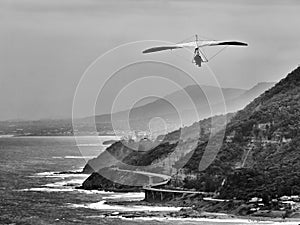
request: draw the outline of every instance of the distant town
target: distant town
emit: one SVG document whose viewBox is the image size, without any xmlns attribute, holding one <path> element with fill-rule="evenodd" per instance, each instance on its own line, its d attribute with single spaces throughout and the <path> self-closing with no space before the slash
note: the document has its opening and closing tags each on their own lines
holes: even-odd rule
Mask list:
<svg viewBox="0 0 300 225">
<path fill-rule="evenodd" d="M 84 122 L 76 124 L 76 128 L 73 128 L 72 120 L 40 120 L 38 121 L 4 121 L 0 122 L 0 137 L 5 137 L 12 136 L 16 137 L 23 136 L 84 136 L 96 136 L 94 135 L 103 136 L 117 136 L 122 137 L 122 139 L 138 141 L 145 138 L 151 140 L 156 139 L 158 135 L 165 134 L 176 129 L 176 126 L 169 126 L 169 130 L 152 132 L 145 130 L 137 130 L 133 131 L 123 130 L 113 130 L 111 124 L 105 123 L 98 123 L 96 132 L 92 126 Z"/>
</svg>

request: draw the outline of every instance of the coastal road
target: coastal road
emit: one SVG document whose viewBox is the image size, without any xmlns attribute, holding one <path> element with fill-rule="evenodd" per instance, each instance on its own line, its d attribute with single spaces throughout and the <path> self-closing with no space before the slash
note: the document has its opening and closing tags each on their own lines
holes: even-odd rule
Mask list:
<svg viewBox="0 0 300 225">
<path fill-rule="evenodd" d="M 167 184 L 171 178 L 171 176 L 163 174 L 159 174 L 150 172 L 133 170 L 124 170 L 116 168 L 114 168 L 115 170 L 125 172 L 129 172 L 137 174 L 139 174 L 151 177 L 158 177 L 163 179 L 165 181 L 159 182 L 161 183 L 149 184 L 149 185 L 144 187 L 143 189 L 145 190 L 152 191 L 160 192 L 173 193 L 192 194 L 200 194 L 208 196 L 212 196 L 216 193 L 210 192 L 200 192 L 196 191 L 178 190 L 164 189 L 156 188 L 154 187 Z M 207 198 L 204 199 L 207 201 L 224 201 L 226 200 L 219 199 L 215 199 L 207 197 Z"/>
<path fill-rule="evenodd" d="M 210 195 L 214 195 L 214 193 L 212 192 L 202 192 L 192 191 L 180 190 L 164 189 L 159 189 L 148 187 L 143 188 L 146 190 L 155 191 L 161 192 L 174 193 L 192 194 L 201 194 Z"/>
<path fill-rule="evenodd" d="M 132 173 L 139 174 L 151 177 L 158 177 L 163 179 L 164 180 L 170 180 L 171 178 L 171 176 L 163 174 L 159 174 L 150 172 L 143 171 L 133 170 L 125 170 L 117 168 L 114 168 L 114 170 L 115 170 L 123 172 L 128 172 Z"/>
</svg>

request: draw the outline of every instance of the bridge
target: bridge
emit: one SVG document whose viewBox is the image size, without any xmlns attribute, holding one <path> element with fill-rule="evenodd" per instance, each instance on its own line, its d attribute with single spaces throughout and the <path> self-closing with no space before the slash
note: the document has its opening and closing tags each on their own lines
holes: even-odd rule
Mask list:
<svg viewBox="0 0 300 225">
<path fill-rule="evenodd" d="M 160 202 L 169 200 L 174 199 L 177 197 L 183 197 L 187 195 L 191 195 L 198 196 L 203 199 L 206 197 L 211 197 L 216 193 L 202 192 L 193 191 L 179 190 L 165 189 L 149 187 L 144 187 L 143 189 L 145 192 L 145 201 L 149 202 L 153 202 L 160 201 Z"/>
<path fill-rule="evenodd" d="M 212 192 L 202 192 L 194 191 L 182 190 L 168 189 L 158 188 L 169 183 L 171 176 L 163 174 L 154 173 L 145 171 L 133 170 L 127 170 L 116 168 L 115 169 L 115 170 L 143 175 L 149 177 L 149 183 L 143 187 L 143 189 L 145 193 L 145 201 L 151 202 L 160 201 L 164 201 L 173 199 L 177 197 L 182 197 L 186 195 L 195 195 L 200 196 L 203 200 L 210 199 L 216 194 Z M 154 181 L 153 183 L 154 178 L 159 178 L 163 180 L 164 181 L 154 183 Z"/>
</svg>

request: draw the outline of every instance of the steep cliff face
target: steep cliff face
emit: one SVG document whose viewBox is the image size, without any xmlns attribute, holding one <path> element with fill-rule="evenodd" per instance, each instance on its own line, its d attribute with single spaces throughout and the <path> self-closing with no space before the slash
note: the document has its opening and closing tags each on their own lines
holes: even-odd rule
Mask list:
<svg viewBox="0 0 300 225">
<path fill-rule="evenodd" d="M 101 169 L 109 167 L 116 165 L 119 161 L 121 161 L 127 156 L 133 152 L 133 149 L 127 148 L 122 142 L 118 141 L 110 146 L 102 153 L 96 158 L 89 160 L 87 164 L 85 166 L 82 172 L 85 173 L 91 173 L 96 172 Z"/>
<path fill-rule="evenodd" d="M 149 179 L 147 176 L 142 175 L 138 174 L 134 174 L 124 171 L 118 171 L 113 169 L 105 168 L 103 169 L 102 169 L 97 172 L 93 172 L 83 183 L 81 187 L 82 188 L 88 190 L 92 190 L 96 189 L 99 190 L 112 191 L 116 192 L 117 191 L 128 192 L 135 191 L 139 191 L 143 184 L 147 183 Z"/>
<path fill-rule="evenodd" d="M 194 185 L 199 189 L 210 191 L 219 191 L 222 197 L 232 198 L 235 197 L 243 199 L 253 196 L 265 196 L 272 197 L 278 195 L 283 195 L 300 194 L 300 104 L 300 68 L 297 68 L 286 77 L 269 90 L 256 99 L 236 114 L 228 125 L 226 131 L 222 147 L 213 163 L 203 172 L 198 171 L 199 162 L 203 154 L 206 144 L 200 144 L 185 167 L 186 173 L 193 173 L 197 175 L 197 179 L 191 180 L 186 180 L 184 185 L 189 186 Z"/>
</svg>

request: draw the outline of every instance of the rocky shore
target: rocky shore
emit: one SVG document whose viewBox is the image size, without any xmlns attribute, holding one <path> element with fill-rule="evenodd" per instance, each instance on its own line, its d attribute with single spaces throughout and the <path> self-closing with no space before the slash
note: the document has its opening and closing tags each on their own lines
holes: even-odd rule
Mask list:
<svg viewBox="0 0 300 225">
<path fill-rule="evenodd" d="M 243 216 L 231 214 L 222 213 L 214 212 L 198 211 L 189 207 L 180 209 L 179 211 L 104 211 L 100 212 L 99 217 L 108 218 L 128 219 L 161 220 L 186 220 L 190 221 L 215 220 L 222 220 L 222 222 L 232 222 L 255 223 L 266 222 L 273 223 L 271 222 L 277 223 L 279 222 L 283 224 L 285 223 L 292 224 L 298 224 L 300 220 L 298 217 L 281 219 L 277 217 L 255 216 Z M 142 201 L 138 202 L 132 201 L 134 202 L 121 202 L 117 203 L 109 202 L 105 203 L 110 205 L 113 204 L 129 206 L 135 206 L 140 205 L 147 206 L 145 205 L 156 207 L 169 207 L 162 204 L 149 204 Z"/>
<path fill-rule="evenodd" d="M 240 218 L 249 218 L 263 220 L 267 220 L 274 219 L 278 220 L 288 218 L 300 218 L 300 213 L 286 211 L 266 210 L 262 210 L 249 214 L 250 210 L 250 206 L 241 200 L 220 201 L 206 200 L 201 196 L 193 194 L 185 194 L 181 197 L 177 197 L 163 201 L 152 202 L 148 202 L 144 200 L 140 201 L 129 201 L 111 200 L 105 203 L 109 205 L 122 206 L 131 208 L 138 207 L 168 207 L 172 208 L 176 207 L 179 208 L 178 212 L 170 211 L 159 212 L 147 211 L 124 211 L 117 212 L 113 211 L 111 212 L 105 211 L 100 214 L 105 217 L 116 216 L 127 218 L 152 217 L 169 218 L 202 218 L 217 219 Z M 124 193 L 131 192 L 142 192 L 142 186 L 130 186 L 113 182 L 112 180 L 120 179 L 124 180 L 128 179 L 132 182 L 136 182 L 133 180 L 142 181 L 140 176 L 133 178 L 132 174 L 127 174 L 127 172 L 115 170 L 115 173 L 111 173 L 111 169 L 107 170 L 105 169 L 100 173 L 93 173 L 89 178 L 85 180 L 81 187 L 76 187 L 80 189 L 91 190 L 99 190 L 111 192 L 120 192 Z"/>
<path fill-rule="evenodd" d="M 193 198 L 187 197 L 175 199 L 167 202 L 158 202 L 152 203 L 144 201 L 109 201 L 105 203 L 109 205 L 127 206 L 158 207 L 175 207 L 179 209 L 178 211 L 150 212 L 146 211 L 140 212 L 127 212 L 118 212 L 117 215 L 126 218 L 152 217 L 169 218 L 188 218 L 195 219 L 199 218 L 216 219 L 244 219 L 256 221 L 278 221 L 282 222 L 291 221 L 300 221 L 300 212 L 295 212 L 291 213 L 284 211 L 267 210 L 252 214 L 246 214 L 247 209 L 247 205 L 240 201 L 219 202 L 213 201 L 206 201 Z M 102 215 L 107 216 L 116 216 L 116 212 L 107 212 Z"/>
<path fill-rule="evenodd" d="M 256 223 L 264 222 L 273 223 L 271 222 L 277 223 L 279 222 L 283 224 L 287 223 L 297 225 L 300 221 L 300 217 L 296 217 L 298 216 L 288 218 L 274 217 L 265 215 L 255 216 L 244 216 L 227 213 L 202 211 L 197 210 L 193 207 L 183 207 L 177 211 L 120 211 L 101 211 L 99 217 L 106 217 L 111 218 L 126 219 L 161 220 L 176 220 L 183 221 L 187 220 L 189 221 L 216 220 L 222 220 L 222 222 L 231 222 Z M 138 201 L 116 202 L 112 201 L 105 203 L 110 205 L 133 206 L 152 206 L 153 208 L 158 207 L 175 207 L 169 203 L 165 204 L 161 203 L 148 203 L 144 201 Z"/>
<path fill-rule="evenodd" d="M 143 218 L 147 217 L 166 218 L 187 218 L 194 219 L 199 218 L 218 219 L 222 219 L 237 218 L 236 216 L 230 215 L 214 213 L 201 212 L 201 213 L 192 209 L 181 209 L 180 211 L 176 212 L 167 212 L 155 211 L 151 212 L 147 211 L 142 211 L 136 212 L 138 211 L 114 212 L 102 212 L 99 214 L 105 217 L 112 217 L 116 216 L 126 218 L 139 218 L 143 217 Z"/>
</svg>

